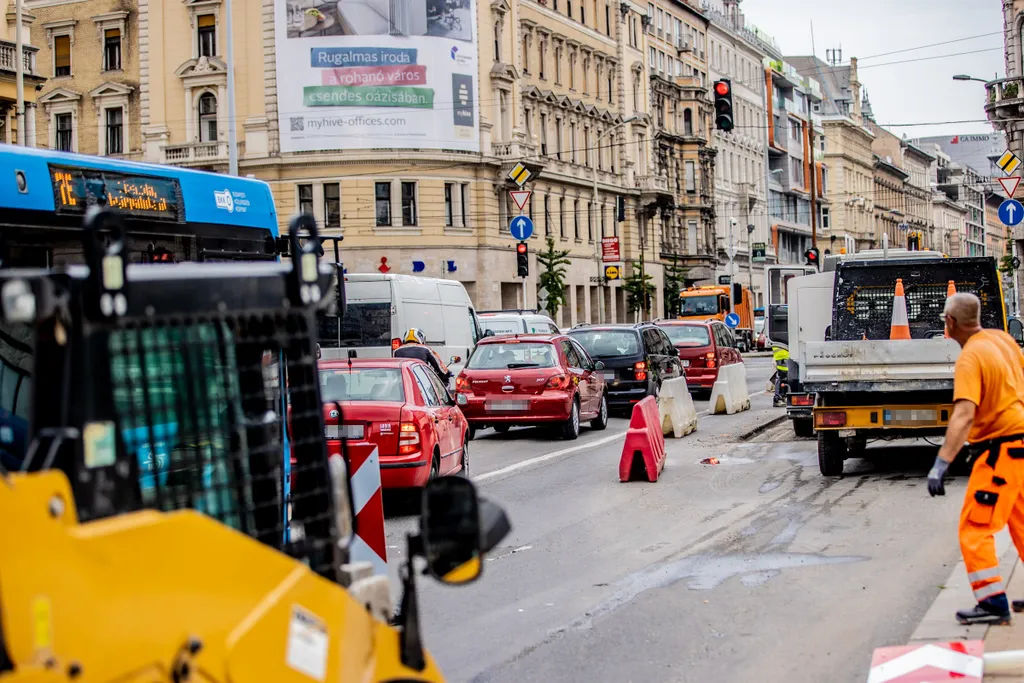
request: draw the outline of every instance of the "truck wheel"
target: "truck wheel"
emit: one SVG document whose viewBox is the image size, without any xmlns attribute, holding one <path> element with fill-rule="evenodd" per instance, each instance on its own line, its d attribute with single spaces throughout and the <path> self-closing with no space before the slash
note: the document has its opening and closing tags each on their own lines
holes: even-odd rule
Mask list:
<svg viewBox="0 0 1024 683">
<path fill-rule="evenodd" d="M 792 425 L 796 436 L 808 438 L 814 436 L 813 418 L 794 418 L 792 421 Z"/>
<path fill-rule="evenodd" d="M 819 468 L 822 475 L 831 477 L 842 475 L 844 461 L 847 455 L 846 442 L 834 432 L 824 431 L 817 434 Z"/>
</svg>

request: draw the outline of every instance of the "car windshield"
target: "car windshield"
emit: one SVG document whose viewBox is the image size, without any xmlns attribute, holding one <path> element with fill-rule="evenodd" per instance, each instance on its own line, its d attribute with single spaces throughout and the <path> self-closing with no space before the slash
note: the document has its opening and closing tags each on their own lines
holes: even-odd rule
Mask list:
<svg viewBox="0 0 1024 683">
<path fill-rule="evenodd" d="M 711 340 L 708 328 L 702 325 L 666 325 L 661 328 L 668 336 L 674 345 L 702 346 L 711 345 Z"/>
<path fill-rule="evenodd" d="M 396 368 L 353 367 L 338 369 L 323 369 L 319 371 L 321 397 L 324 402 L 337 401 L 363 401 L 404 402 L 405 398 L 401 370 Z"/>
<path fill-rule="evenodd" d="M 547 343 L 525 343 L 515 342 L 508 343 L 480 344 L 475 350 L 467 365 L 467 369 L 504 369 L 527 368 L 549 368 L 555 366 L 555 356 L 553 344 Z"/>
<path fill-rule="evenodd" d="M 714 295 L 707 295 L 705 296 L 683 296 L 680 300 L 680 315 L 713 315 L 718 313 L 717 297 Z"/>
<path fill-rule="evenodd" d="M 630 330 L 583 330 L 570 334 L 574 339 L 579 342 L 592 357 L 599 358 L 605 358 L 619 356 L 630 356 L 639 355 L 639 337 L 636 331 Z"/>
</svg>

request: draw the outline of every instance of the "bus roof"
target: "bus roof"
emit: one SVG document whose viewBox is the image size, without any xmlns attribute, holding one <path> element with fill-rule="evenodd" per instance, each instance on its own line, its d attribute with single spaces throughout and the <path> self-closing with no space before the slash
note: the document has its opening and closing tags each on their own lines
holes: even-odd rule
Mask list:
<svg viewBox="0 0 1024 683">
<path fill-rule="evenodd" d="M 275 237 L 278 233 L 277 216 L 269 185 L 260 180 L 176 167 L 4 144 L 0 144 L 0 168 L 5 175 L 0 183 L 0 209 L 53 212 L 57 210 L 58 186 L 52 174 L 51 165 L 63 169 L 113 173 L 131 177 L 166 179 L 175 182 L 180 190 L 180 198 L 174 198 L 183 204 L 178 210 L 185 223 L 198 223 L 269 229 Z"/>
</svg>

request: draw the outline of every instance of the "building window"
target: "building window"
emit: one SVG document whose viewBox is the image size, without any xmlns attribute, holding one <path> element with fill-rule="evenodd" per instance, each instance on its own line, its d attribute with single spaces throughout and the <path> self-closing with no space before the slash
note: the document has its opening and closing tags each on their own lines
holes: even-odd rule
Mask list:
<svg viewBox="0 0 1024 683">
<path fill-rule="evenodd" d="M 613 103 L 613 83 L 614 75 L 610 72 L 607 77 L 607 99 L 609 103 Z"/>
<path fill-rule="evenodd" d="M 547 144 L 547 115 L 541 112 L 540 117 L 540 135 L 541 155 L 545 157 L 548 153 Z"/>
<path fill-rule="evenodd" d="M 543 198 L 544 225 L 545 229 L 545 236 L 549 236 L 552 234 L 551 227 L 551 221 L 549 197 L 550 196 L 546 195 Z"/>
<path fill-rule="evenodd" d="M 217 113 L 217 101 L 215 96 L 211 93 L 207 92 L 200 96 L 198 103 L 199 131 L 199 137 L 201 142 L 216 142 L 218 138 Z"/>
<path fill-rule="evenodd" d="M 216 42 L 216 17 L 212 14 L 205 14 L 197 17 L 197 27 L 198 53 L 200 57 L 212 57 L 216 56 L 217 49 Z"/>
<path fill-rule="evenodd" d="M 587 215 L 587 227 L 588 241 L 592 243 L 594 239 L 593 225 L 594 221 L 593 211 L 594 211 L 593 203 L 588 201 L 586 205 Z"/>
<path fill-rule="evenodd" d="M 556 119 L 556 156 L 559 161 L 563 159 L 563 119 Z"/>
<path fill-rule="evenodd" d="M 689 193 L 695 193 L 696 191 L 695 162 L 691 161 L 685 161 L 685 173 L 686 191 Z"/>
<path fill-rule="evenodd" d="M 580 13 L 579 11 L 580 16 L 579 20 L 581 24 L 586 24 L 586 14 L 585 10 L 586 4 L 586 0 L 581 0 L 580 7 Z"/>
<path fill-rule="evenodd" d="M 571 53 L 569 59 L 569 86 L 570 90 L 575 89 L 575 75 L 576 57 L 575 53 Z"/>
<path fill-rule="evenodd" d="M 108 29 L 104 31 L 104 71 L 115 71 L 121 69 L 121 33 L 119 29 Z"/>
<path fill-rule="evenodd" d="M 523 35 L 522 40 L 522 62 L 523 66 L 522 68 L 524 73 L 529 73 L 529 41 L 527 35 Z"/>
<path fill-rule="evenodd" d="M 417 222 L 416 191 L 416 182 L 401 182 L 402 216 L 403 225 L 408 226 L 415 226 Z"/>
<path fill-rule="evenodd" d="M 566 8 L 567 16 L 572 19 L 572 4 L 571 0 L 567 0 L 566 3 Z"/>
<path fill-rule="evenodd" d="M 544 69 L 546 57 L 546 43 L 542 40 L 538 40 L 538 77 L 542 80 L 546 79 Z"/>
<path fill-rule="evenodd" d="M 559 219 L 560 239 L 566 239 L 565 224 L 565 201 L 564 197 L 559 197 Z"/>
<path fill-rule="evenodd" d="M 375 204 L 376 226 L 391 226 L 392 222 L 391 215 L 391 183 L 387 181 L 375 183 Z"/>
<path fill-rule="evenodd" d="M 123 109 L 120 107 L 105 109 L 106 135 L 106 154 L 122 154 L 124 149 L 123 130 Z"/>
<path fill-rule="evenodd" d="M 460 185 L 460 198 L 461 220 L 461 226 L 464 228 L 468 227 L 468 218 L 470 206 L 469 193 L 469 183 L 464 183 Z"/>
<path fill-rule="evenodd" d="M 327 183 L 323 185 L 324 203 L 324 226 L 328 228 L 340 228 L 340 183 Z"/>
<path fill-rule="evenodd" d="M 453 200 L 453 195 L 454 183 L 444 183 L 444 200 L 445 222 L 445 226 L 450 227 L 454 225 Z"/>
<path fill-rule="evenodd" d="M 561 72 L 562 48 L 556 48 L 554 52 L 555 58 L 555 84 L 561 84 Z"/>
<path fill-rule="evenodd" d="M 830 230 L 830 210 L 826 207 L 821 207 L 821 230 Z"/>
<path fill-rule="evenodd" d="M 569 128 L 569 144 L 571 152 L 570 159 L 572 163 L 577 163 L 576 129 L 576 122 L 571 122 Z"/>
<path fill-rule="evenodd" d="M 494 62 L 501 62 L 500 41 L 501 43 L 501 22 L 495 22 L 494 27 Z"/>
<path fill-rule="evenodd" d="M 56 150 L 68 152 L 73 152 L 73 115 L 70 113 L 55 114 L 55 139 L 54 144 Z"/>
<path fill-rule="evenodd" d="M 690 108 L 686 108 L 683 115 L 684 123 L 684 135 L 689 136 L 693 136 L 693 130 L 692 111 Z"/>
<path fill-rule="evenodd" d="M 71 57 L 71 37 L 67 35 L 54 36 L 53 42 L 54 60 L 54 77 L 71 76 L 72 72 Z"/>
<path fill-rule="evenodd" d="M 573 208 L 574 228 L 574 239 L 578 241 L 580 240 L 579 200 L 574 200 Z"/>
<path fill-rule="evenodd" d="M 604 7 L 605 11 L 605 17 L 606 35 L 611 37 L 611 17 L 610 6 L 607 2 Z"/>
<path fill-rule="evenodd" d="M 313 204 L 313 186 L 309 184 L 298 185 L 298 207 L 299 213 L 310 216 L 314 215 Z"/>
</svg>

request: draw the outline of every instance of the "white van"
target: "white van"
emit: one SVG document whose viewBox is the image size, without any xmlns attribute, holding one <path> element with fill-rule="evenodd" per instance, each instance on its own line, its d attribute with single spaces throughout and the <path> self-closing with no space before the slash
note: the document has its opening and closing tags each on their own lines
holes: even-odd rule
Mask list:
<svg viewBox="0 0 1024 683">
<path fill-rule="evenodd" d="M 558 334 L 559 330 L 554 321 L 549 317 L 534 311 L 516 310 L 503 310 L 501 311 L 484 311 L 479 313 L 478 317 L 482 331 L 486 334 L 489 331 L 496 335 L 521 334 Z"/>
<path fill-rule="evenodd" d="M 458 356 L 460 361 L 450 367 L 454 377 L 468 359 L 481 335 L 478 320 L 471 301 L 463 285 L 456 281 L 396 274 L 349 274 L 345 276 L 346 314 L 339 326 L 336 318 L 323 317 L 320 322 L 320 342 L 322 358 L 326 360 L 347 358 L 349 350 L 354 350 L 358 357 L 387 357 L 400 346 L 409 328 L 420 328 L 424 333 L 428 343 L 447 364 L 451 357 Z"/>
</svg>

